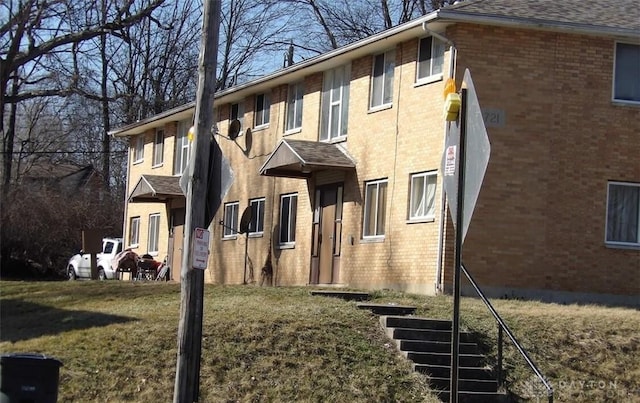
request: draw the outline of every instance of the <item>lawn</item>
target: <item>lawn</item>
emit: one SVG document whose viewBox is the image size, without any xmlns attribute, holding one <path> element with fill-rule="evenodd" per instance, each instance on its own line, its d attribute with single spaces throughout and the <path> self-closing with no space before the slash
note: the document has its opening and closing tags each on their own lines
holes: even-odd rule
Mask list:
<svg viewBox="0 0 640 403">
<path fill-rule="evenodd" d="M 359 310 L 354 303 L 332 298 L 310 296 L 308 288 L 284 288 L 205 285 L 205 290 L 200 391 L 201 402 L 324 402 L 333 401 L 370 402 L 429 402 L 437 400 L 423 377 L 411 371 L 409 363 L 399 356 L 380 328 L 376 317 L 367 311 Z M 180 284 L 106 281 L 56 282 L 19 282 L 1 281 L 0 286 L 0 353 L 37 352 L 62 360 L 58 401 L 97 402 L 112 401 L 164 402 L 173 400 L 180 293 Z M 551 304 L 510 300 L 498 300 L 493 303 L 556 390 L 555 401 L 579 402 L 610 401 L 640 401 L 640 313 L 633 309 Z M 419 316 L 449 319 L 451 315 L 451 298 L 447 296 L 428 297 L 383 291 L 373 293 L 373 302 L 417 305 Z M 483 334 L 491 356 L 495 355 L 496 326 L 481 301 L 464 297 L 461 304 L 463 327 Z M 505 369 L 510 390 L 524 398 L 538 396 L 539 387 L 513 348 L 505 348 Z"/>
</svg>

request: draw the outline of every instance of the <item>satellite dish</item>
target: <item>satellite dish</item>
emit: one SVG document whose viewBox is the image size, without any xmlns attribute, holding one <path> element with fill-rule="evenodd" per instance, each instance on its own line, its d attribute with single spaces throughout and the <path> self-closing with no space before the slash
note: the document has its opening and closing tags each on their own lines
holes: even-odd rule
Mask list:
<svg viewBox="0 0 640 403">
<path fill-rule="evenodd" d="M 242 214 L 239 226 L 239 232 L 242 234 L 249 232 L 249 229 L 250 223 L 252 219 L 252 210 L 251 206 L 247 206 Z"/>
<path fill-rule="evenodd" d="M 241 122 L 237 119 L 235 119 L 230 122 L 228 136 L 231 140 L 235 140 L 238 136 L 240 132 L 241 126 Z"/>
</svg>

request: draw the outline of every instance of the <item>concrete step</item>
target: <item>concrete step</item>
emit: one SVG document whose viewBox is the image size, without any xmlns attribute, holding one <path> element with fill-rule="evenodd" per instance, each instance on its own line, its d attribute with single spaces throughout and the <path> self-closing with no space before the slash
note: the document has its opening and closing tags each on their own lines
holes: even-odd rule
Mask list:
<svg viewBox="0 0 640 403">
<path fill-rule="evenodd" d="M 487 392 L 496 393 L 498 389 L 497 381 L 493 380 L 488 380 L 470 379 L 458 378 L 458 390 L 468 392 Z M 439 390 L 447 390 L 450 386 L 450 377 L 429 377 L 429 382 L 432 387 Z"/>
<path fill-rule="evenodd" d="M 410 340 L 395 340 L 398 346 L 399 350 L 406 352 L 408 351 L 419 352 L 426 352 L 449 353 L 451 352 L 451 341 L 432 341 Z M 459 346 L 461 354 L 479 354 L 479 348 L 476 343 L 460 343 Z"/>
<path fill-rule="evenodd" d="M 458 374 L 459 378 L 467 379 L 486 380 L 495 380 L 495 377 L 491 369 L 484 367 L 458 367 Z M 416 366 L 415 370 L 418 372 L 423 373 L 431 377 L 444 378 L 450 378 L 451 369 L 450 365 L 425 365 L 421 364 Z"/>
<path fill-rule="evenodd" d="M 445 366 L 451 364 L 451 353 L 411 352 L 407 352 L 407 358 L 416 364 L 431 365 L 438 365 Z M 483 367 L 486 360 L 485 355 L 473 354 L 459 354 L 459 366 L 468 367 Z"/>
<path fill-rule="evenodd" d="M 450 320 L 427 319 L 423 318 L 402 316 L 380 316 L 380 322 L 383 327 L 402 328 L 419 329 L 442 330 L 450 330 L 453 328 Z"/>
<path fill-rule="evenodd" d="M 385 304 L 369 303 L 361 302 L 356 305 L 360 309 L 367 309 L 378 315 L 411 315 L 415 313 L 417 307 L 413 306 L 406 306 L 395 304 Z"/>
<path fill-rule="evenodd" d="M 480 392 L 458 391 L 458 403 L 509 403 L 512 401 L 507 394 L 500 392 Z M 450 393 L 447 387 L 447 390 L 442 390 L 438 392 L 438 396 L 442 402 L 450 402 Z"/>
<path fill-rule="evenodd" d="M 413 329 L 401 328 L 387 328 L 386 330 L 389 337 L 394 339 L 411 340 L 434 341 L 452 341 L 452 331 L 448 330 Z M 474 342 L 474 335 L 468 332 L 459 332 L 459 338 L 460 342 Z"/>
<path fill-rule="evenodd" d="M 340 290 L 314 290 L 309 293 L 314 296 L 319 296 L 334 297 L 339 298 L 350 301 L 365 301 L 371 298 L 370 294 L 365 292 L 360 292 Z"/>
</svg>

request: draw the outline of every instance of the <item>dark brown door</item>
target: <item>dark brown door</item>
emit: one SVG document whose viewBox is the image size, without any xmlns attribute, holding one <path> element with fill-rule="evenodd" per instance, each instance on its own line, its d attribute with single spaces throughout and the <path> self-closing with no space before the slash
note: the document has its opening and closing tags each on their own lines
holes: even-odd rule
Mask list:
<svg viewBox="0 0 640 403">
<path fill-rule="evenodd" d="M 171 210 L 171 230 L 168 248 L 169 252 L 168 263 L 170 264 L 171 274 L 171 280 L 180 282 L 181 278 L 182 260 L 182 255 L 184 236 L 184 228 L 186 212 L 185 208 L 179 208 Z"/>
<path fill-rule="evenodd" d="M 313 223 L 311 282 L 313 284 L 330 284 L 338 282 L 339 278 L 339 264 L 342 214 L 342 185 L 336 184 L 320 187 L 316 190 Z"/>
<path fill-rule="evenodd" d="M 181 278 L 182 260 L 183 238 L 183 234 L 184 226 L 180 225 L 182 226 L 173 227 L 173 233 L 169 240 L 170 245 L 169 246 L 170 252 L 169 261 L 171 272 L 171 280 L 175 281 L 180 282 Z"/>
</svg>

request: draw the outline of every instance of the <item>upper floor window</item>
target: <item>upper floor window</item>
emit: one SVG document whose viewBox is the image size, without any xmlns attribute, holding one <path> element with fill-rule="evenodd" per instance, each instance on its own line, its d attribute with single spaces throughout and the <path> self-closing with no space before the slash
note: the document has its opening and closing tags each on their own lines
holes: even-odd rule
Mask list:
<svg viewBox="0 0 640 403">
<path fill-rule="evenodd" d="M 608 182 L 606 233 L 606 244 L 623 246 L 640 247 L 640 183 Z"/>
<path fill-rule="evenodd" d="M 250 200 L 250 206 L 252 211 L 251 220 L 249 226 L 249 234 L 254 235 L 262 234 L 264 231 L 264 218 L 265 198 L 259 198 Z"/>
<path fill-rule="evenodd" d="M 288 194 L 286 195 L 281 195 L 280 204 L 280 220 L 279 224 L 280 228 L 279 233 L 279 246 L 291 247 L 295 245 L 295 232 L 296 226 L 297 204 L 297 194 Z"/>
<path fill-rule="evenodd" d="M 232 202 L 224 204 L 223 233 L 223 237 L 227 238 L 236 236 L 238 228 L 238 220 L 239 202 Z"/>
<path fill-rule="evenodd" d="M 411 181 L 409 217 L 410 220 L 420 220 L 433 219 L 435 216 L 435 204 L 436 182 L 436 172 L 424 172 L 411 175 Z"/>
<path fill-rule="evenodd" d="M 144 157 L 144 134 L 140 134 L 135 138 L 134 151 L 134 161 L 132 162 L 137 163 L 143 161 Z"/>
<path fill-rule="evenodd" d="M 240 130 L 239 134 L 242 134 L 242 130 L 244 126 L 244 102 L 241 102 L 237 103 L 231 104 L 230 109 L 230 121 L 237 120 L 240 122 Z"/>
<path fill-rule="evenodd" d="M 394 71 L 395 65 L 395 51 L 393 50 L 385 53 L 374 56 L 373 65 L 373 69 L 371 83 L 370 109 L 371 109 L 392 104 Z"/>
<path fill-rule="evenodd" d="M 614 100 L 621 101 L 640 102 L 640 45 L 636 44 L 616 43 L 615 54 L 614 87 L 614 92 L 613 96 Z"/>
<path fill-rule="evenodd" d="M 189 159 L 190 147 L 190 143 L 188 137 L 188 131 L 190 127 L 190 120 L 178 122 L 177 129 L 174 157 L 174 175 L 179 175 L 183 173 L 186 168 Z"/>
<path fill-rule="evenodd" d="M 158 253 L 160 225 L 160 214 L 150 214 L 149 217 L 148 239 L 147 252 L 150 254 L 156 254 Z"/>
<path fill-rule="evenodd" d="M 320 136 L 320 140 L 329 141 L 347 135 L 349 94 L 349 86 L 351 74 L 351 65 L 345 65 L 324 73 L 323 84 Z"/>
<path fill-rule="evenodd" d="M 301 128 L 302 124 L 302 116 L 303 102 L 304 86 L 302 82 L 289 85 L 287 102 L 286 119 L 285 131 L 288 132 Z"/>
<path fill-rule="evenodd" d="M 255 110 L 255 118 L 254 127 L 265 126 L 269 124 L 270 112 L 270 102 L 269 95 L 266 93 L 256 95 Z"/>
<path fill-rule="evenodd" d="M 363 238 L 383 238 L 385 234 L 386 217 L 387 179 L 368 182 L 365 185 L 365 198 L 364 211 L 363 234 Z"/>
<path fill-rule="evenodd" d="M 443 70 L 445 44 L 441 41 L 434 37 L 430 36 L 431 37 L 420 38 L 418 59 L 417 76 L 416 80 L 418 83 L 441 77 Z"/>
<path fill-rule="evenodd" d="M 131 217 L 130 219 L 129 234 L 129 246 L 133 247 L 137 247 L 139 243 L 140 217 Z"/>
<path fill-rule="evenodd" d="M 164 149 L 164 130 L 160 129 L 157 129 L 155 135 L 153 150 L 153 166 L 157 166 L 162 165 L 163 161 Z"/>
</svg>

